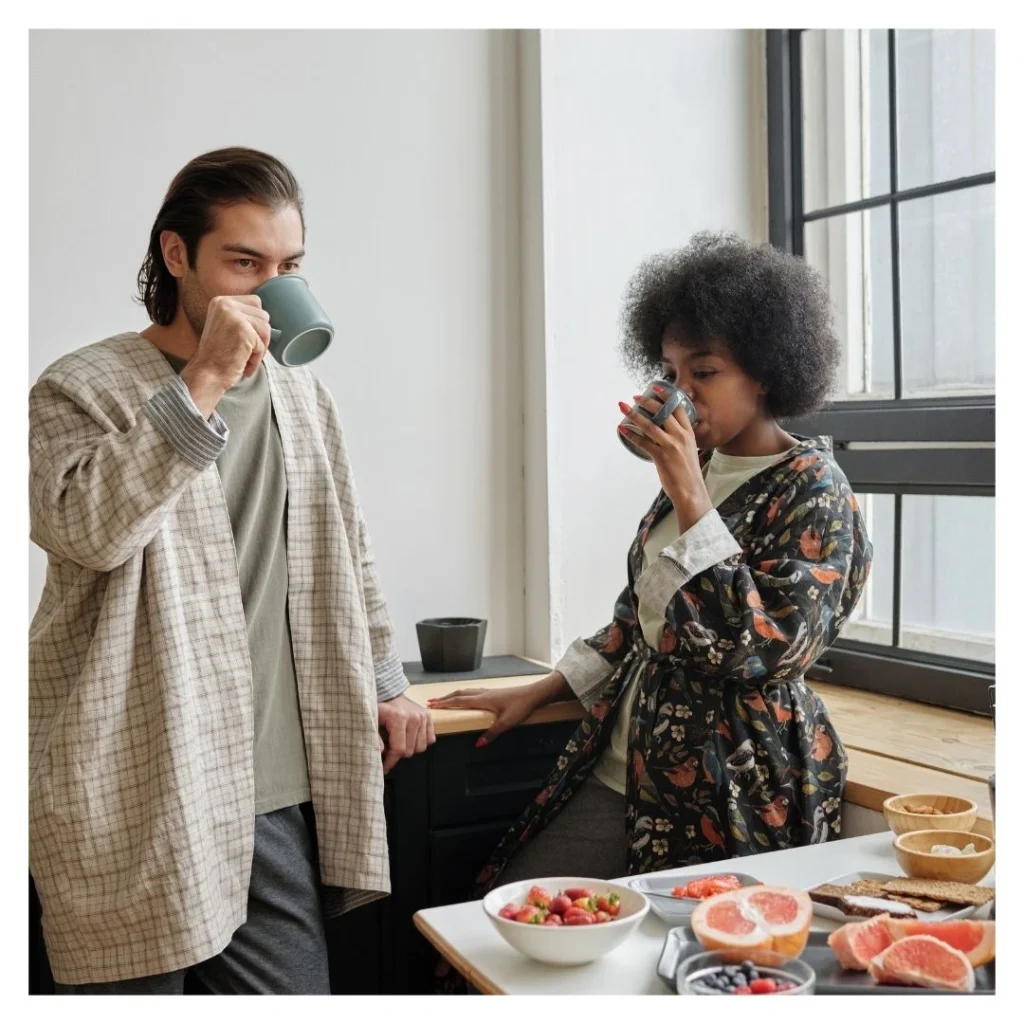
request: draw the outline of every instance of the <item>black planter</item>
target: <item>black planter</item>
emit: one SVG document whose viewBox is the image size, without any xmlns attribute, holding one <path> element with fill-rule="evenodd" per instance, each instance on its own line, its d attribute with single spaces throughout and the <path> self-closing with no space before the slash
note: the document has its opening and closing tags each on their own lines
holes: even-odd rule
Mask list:
<svg viewBox="0 0 1024 1024">
<path fill-rule="evenodd" d="M 477 670 L 481 664 L 487 625 L 487 619 L 449 617 L 424 620 L 416 624 L 419 645 L 423 669 L 427 672 L 468 672 Z"/>
</svg>

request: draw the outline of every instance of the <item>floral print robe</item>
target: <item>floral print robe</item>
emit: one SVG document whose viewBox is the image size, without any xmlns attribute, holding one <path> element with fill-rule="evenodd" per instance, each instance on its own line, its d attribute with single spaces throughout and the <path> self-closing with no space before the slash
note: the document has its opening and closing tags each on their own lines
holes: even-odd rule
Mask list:
<svg viewBox="0 0 1024 1024">
<path fill-rule="evenodd" d="M 491 888 L 510 859 L 557 815 L 588 775 L 608 741 L 616 715 L 632 711 L 624 831 L 630 875 L 827 841 L 840 833 L 840 808 L 847 767 L 846 754 L 821 701 L 804 681 L 803 671 L 835 641 L 865 587 L 872 550 L 854 494 L 833 456 L 830 438 L 803 438 L 785 460 L 753 476 L 709 515 L 735 539 L 733 555 L 696 573 L 668 597 L 660 650 L 654 652 L 639 630 L 636 585 L 643 568 L 643 549 L 652 526 L 674 510 L 662 491 L 642 521 L 628 556 L 628 584 L 616 602 L 612 622 L 582 643 L 603 658 L 612 674 L 590 695 L 577 691 L 588 711 L 540 792 L 510 829 L 476 879 L 475 899 Z M 641 677 L 635 707 L 623 708 L 620 699 L 637 673 Z"/>
</svg>

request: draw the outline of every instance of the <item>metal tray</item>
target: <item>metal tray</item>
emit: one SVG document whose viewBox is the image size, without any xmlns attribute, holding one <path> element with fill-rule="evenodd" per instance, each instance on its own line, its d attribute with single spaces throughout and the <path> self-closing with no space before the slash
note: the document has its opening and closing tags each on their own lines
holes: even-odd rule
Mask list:
<svg viewBox="0 0 1024 1024">
<path fill-rule="evenodd" d="M 976 988 L 974 993 L 951 992 L 947 990 L 878 984 L 869 973 L 843 970 L 827 943 L 828 932 L 812 931 L 809 936 L 808 945 L 799 958 L 809 965 L 816 973 L 815 995 L 901 995 L 944 995 L 995 994 L 995 961 L 976 969 Z M 690 928 L 678 927 L 669 930 L 657 968 L 658 975 L 672 992 L 678 992 L 676 977 L 679 966 L 690 956 L 704 951 Z"/>
<path fill-rule="evenodd" d="M 655 914 L 667 923 L 675 925 L 685 924 L 689 921 L 693 911 L 700 901 L 696 899 L 674 897 L 669 894 L 675 886 L 687 883 L 703 877 L 726 874 L 733 874 L 743 887 L 761 884 L 760 880 L 748 875 L 725 870 L 709 871 L 706 865 L 701 868 L 684 870 L 653 876 L 642 876 L 629 879 L 626 884 L 631 888 L 646 895 Z"/>
<path fill-rule="evenodd" d="M 917 911 L 917 919 L 924 921 L 937 921 L 963 919 L 972 917 L 989 918 L 992 902 L 979 907 L 970 906 L 964 907 L 950 905 L 938 911 L 928 913 Z M 808 887 L 808 892 L 819 885 L 828 884 L 840 886 L 848 885 L 860 880 L 874 880 L 884 882 L 890 881 L 900 876 L 874 872 L 852 872 Z M 840 909 L 814 902 L 814 916 L 843 923 L 867 920 L 863 916 L 845 915 Z M 892 895 L 892 899 L 897 902 L 900 896 Z"/>
</svg>

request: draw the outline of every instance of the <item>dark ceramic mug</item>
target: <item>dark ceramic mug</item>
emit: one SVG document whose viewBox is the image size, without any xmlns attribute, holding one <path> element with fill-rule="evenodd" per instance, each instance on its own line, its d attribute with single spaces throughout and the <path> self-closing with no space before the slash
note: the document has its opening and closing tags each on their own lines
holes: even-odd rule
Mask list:
<svg viewBox="0 0 1024 1024">
<path fill-rule="evenodd" d="M 657 379 L 649 384 L 644 393 L 644 398 L 651 398 L 663 402 L 661 409 L 653 415 L 641 406 L 633 406 L 639 413 L 652 421 L 658 426 L 662 426 L 678 407 L 682 407 L 692 424 L 696 419 L 696 413 L 693 405 L 688 396 L 680 389 L 665 379 Z M 646 461 L 652 461 L 651 457 L 634 443 L 626 432 L 618 431 L 618 435 L 624 446 L 633 454 Z M 622 420 L 621 425 L 626 427 L 632 434 L 639 434 L 628 417 Z M 661 395 L 654 391 L 655 386 L 663 390 Z"/>
<path fill-rule="evenodd" d="M 253 293 L 261 299 L 262 308 L 270 315 L 271 335 L 269 351 L 279 363 L 288 368 L 304 365 L 318 358 L 332 343 L 335 328 L 311 292 L 307 280 L 296 274 L 283 274 L 263 282 Z"/>
</svg>

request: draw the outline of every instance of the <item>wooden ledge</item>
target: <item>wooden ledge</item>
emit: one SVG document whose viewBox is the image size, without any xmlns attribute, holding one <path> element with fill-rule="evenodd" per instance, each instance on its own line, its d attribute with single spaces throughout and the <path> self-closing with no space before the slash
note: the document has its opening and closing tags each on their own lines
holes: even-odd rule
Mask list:
<svg viewBox="0 0 1024 1024">
<path fill-rule="evenodd" d="M 808 681 L 828 707 L 829 713 L 849 756 L 849 773 L 845 799 L 859 806 L 881 812 L 884 800 L 899 793 L 922 792 L 946 793 L 973 800 L 979 807 L 978 833 L 991 836 L 992 830 L 987 780 L 994 771 L 994 730 L 990 719 L 816 681 Z M 428 699 L 441 697 L 459 688 L 495 689 L 529 684 L 543 677 L 539 674 L 469 682 L 462 688 L 455 682 L 416 684 L 406 694 L 424 707 Z M 494 721 L 490 712 L 470 710 L 431 711 L 437 735 L 485 731 Z M 541 708 L 525 725 L 581 719 L 584 710 L 577 701 L 568 701 Z"/>
</svg>

